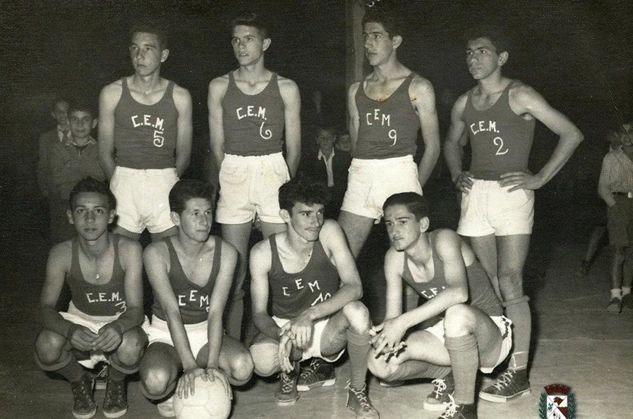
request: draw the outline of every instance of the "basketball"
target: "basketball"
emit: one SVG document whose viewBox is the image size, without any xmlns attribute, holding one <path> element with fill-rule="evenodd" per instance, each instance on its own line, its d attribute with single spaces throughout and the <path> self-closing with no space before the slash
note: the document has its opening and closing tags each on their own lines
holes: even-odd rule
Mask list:
<svg viewBox="0 0 633 419">
<path fill-rule="evenodd" d="M 231 411 L 231 401 L 227 395 L 223 383 L 217 378 L 213 381 L 205 381 L 200 377 L 195 377 L 195 393 L 186 398 L 174 397 L 174 409 L 177 419 L 227 419 Z"/>
</svg>

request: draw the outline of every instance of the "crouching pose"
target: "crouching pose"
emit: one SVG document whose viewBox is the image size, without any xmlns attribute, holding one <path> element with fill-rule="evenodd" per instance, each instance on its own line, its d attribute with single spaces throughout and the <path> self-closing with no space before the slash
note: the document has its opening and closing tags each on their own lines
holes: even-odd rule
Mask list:
<svg viewBox="0 0 633 419">
<path fill-rule="evenodd" d="M 192 180 L 179 180 L 170 191 L 169 200 L 172 220 L 177 227 L 178 234 L 148 245 L 143 255 L 144 263 L 154 295 L 153 315 L 151 325 L 146 329 L 149 339 L 149 346 L 142 360 L 140 372 L 143 392 L 148 398 L 158 401 L 158 412 L 165 417 L 175 417 L 173 406 L 174 389 L 179 397 L 187 397 L 195 392 L 194 379 L 199 376 L 207 380 L 220 379 L 230 397 L 232 392 L 229 384 L 240 385 L 246 383 L 251 377 L 253 366 L 249 351 L 238 341 L 223 334 L 222 317 L 228 297 L 237 260 L 237 252 L 233 246 L 217 237 L 209 235 L 212 224 L 213 189 L 208 183 Z"/>
<path fill-rule="evenodd" d="M 436 388 L 425 401 L 424 406 L 427 410 L 444 411 L 442 418 L 476 419 L 475 390 L 477 369 L 488 374 L 507 357 L 512 345 L 511 322 L 503 316 L 502 307 L 485 272 L 470 249 L 454 231 L 445 229 L 428 232 L 429 222 L 427 207 L 423 197 L 415 193 L 403 193 L 390 196 L 384 205 L 386 227 L 392 245 L 385 257 L 385 271 L 387 283 L 387 307 L 385 322 L 373 328 L 372 344 L 374 348 L 368 359 L 369 369 L 377 377 L 389 381 L 426 377 L 430 378 L 443 377 L 434 381 Z M 403 281 L 428 301 L 412 310 L 402 314 L 402 285 Z M 443 319 L 432 326 L 424 329 L 415 327 L 426 321 L 443 314 Z"/>
<path fill-rule="evenodd" d="M 108 232 L 108 225 L 114 221 L 116 201 L 106 184 L 91 178 L 86 178 L 78 183 L 70 193 L 70 209 L 67 214 L 77 233 L 76 237 L 52 247 L 48 259 L 46 277 L 40 300 L 40 313 L 43 329 L 38 336 L 35 344 L 36 362 L 43 370 L 57 372 L 70 382 L 74 398 L 73 417 L 80 419 L 88 419 L 96 414 L 97 406 L 94 400 L 92 377 L 81 367 L 93 368 L 101 360 L 109 363 L 105 396 L 102 407 L 104 415 L 109 418 L 122 417 L 128 409 L 125 378 L 138 370 L 139 362 L 148 339 L 140 326 L 143 322 L 141 245 L 137 242 Z M 72 298 L 67 312 L 57 312 L 55 308 L 66 280 L 70 288 Z"/>
<path fill-rule="evenodd" d="M 319 184 L 307 183 L 296 177 L 279 188 L 280 214 L 288 229 L 257 244 L 252 250 L 250 263 L 251 279 L 251 292 L 254 322 L 259 331 L 250 349 L 256 373 L 261 376 L 269 376 L 281 370 L 279 388 L 275 395 L 276 403 L 281 406 L 294 404 L 299 397 L 297 387 L 304 391 L 318 386 L 335 384 L 334 368 L 321 360 L 333 362 L 339 358 L 347 346 L 351 365 L 351 379 L 348 385 L 347 406 L 355 412 L 356 418 L 379 418 L 378 413 L 367 396 L 366 378 L 371 324 L 368 310 L 359 300 L 362 295 L 362 286 L 356 266 L 340 226 L 334 220 L 324 220 L 323 215 L 326 192 Z M 272 316 L 268 313 L 269 291 L 272 299 Z M 300 373 L 299 361 L 309 363 Z"/>
</svg>

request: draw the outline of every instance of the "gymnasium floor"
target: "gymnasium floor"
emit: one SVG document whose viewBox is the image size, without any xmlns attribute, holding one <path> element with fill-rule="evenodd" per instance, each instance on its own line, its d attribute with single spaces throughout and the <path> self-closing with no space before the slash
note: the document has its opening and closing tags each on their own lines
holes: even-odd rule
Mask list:
<svg viewBox="0 0 633 419">
<path fill-rule="evenodd" d="M 633 366 L 633 311 L 626 311 L 616 317 L 605 310 L 608 294 L 608 252 L 603 249 L 588 276 L 578 278 L 575 274 L 591 224 L 591 214 L 579 206 L 561 211 L 564 206 L 559 202 L 540 206 L 526 271 L 526 289 L 532 300 L 534 348 L 531 369 L 531 394 L 506 404 L 479 402 L 479 417 L 492 419 L 511 418 L 539 418 L 539 398 L 546 384 L 564 383 L 572 387 L 577 405 L 577 419 L 632 418 Z M 32 353 L 33 342 L 38 330 L 35 315 L 46 259 L 46 245 L 37 231 L 41 216 L 31 203 L 14 204 L 20 200 L 6 200 L 13 203 L 10 212 L 4 212 L 0 244 L 0 275 L 2 287 L 0 294 L 0 324 L 3 332 L 0 341 L 0 418 L 71 418 L 72 397 L 67 382 L 50 378 L 36 367 Z M 335 386 L 304 393 L 293 407 L 278 408 L 274 402 L 275 380 L 254 379 L 247 388 L 236 390 L 232 418 L 353 418 L 352 412 L 345 408 L 345 384 L 349 375 L 349 361 L 337 365 L 338 380 Z M 412 383 L 398 388 L 382 388 L 371 378 L 370 397 L 384 419 L 410 418 L 431 419 L 440 415 L 422 410 L 423 399 L 433 387 L 429 382 Z M 129 407 L 126 419 L 159 418 L 156 408 L 141 395 L 138 380 L 129 384 Z M 444 226 L 454 221 L 455 212 L 443 212 L 435 226 Z M 379 307 L 376 296 L 381 293 L 379 288 L 365 294 Z M 101 404 L 103 394 L 102 390 L 96 394 L 97 403 Z M 100 409 L 95 418 L 104 417 Z"/>
</svg>

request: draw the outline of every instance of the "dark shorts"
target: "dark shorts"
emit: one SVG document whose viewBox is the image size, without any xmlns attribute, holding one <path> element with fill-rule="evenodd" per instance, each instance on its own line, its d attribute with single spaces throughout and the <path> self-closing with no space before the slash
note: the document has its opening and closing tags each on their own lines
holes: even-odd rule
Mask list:
<svg viewBox="0 0 633 419">
<path fill-rule="evenodd" d="M 616 203 L 614 206 L 608 208 L 607 213 L 608 221 L 607 225 L 609 234 L 609 241 L 611 246 L 624 247 L 633 246 L 633 198 L 629 198 L 625 196 L 614 195 Z"/>
</svg>

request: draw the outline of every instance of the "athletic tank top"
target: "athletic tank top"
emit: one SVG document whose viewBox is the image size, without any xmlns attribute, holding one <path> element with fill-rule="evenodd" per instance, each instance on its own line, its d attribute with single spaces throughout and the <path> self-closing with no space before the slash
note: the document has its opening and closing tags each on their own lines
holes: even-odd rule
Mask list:
<svg viewBox="0 0 633 419">
<path fill-rule="evenodd" d="M 272 312 L 274 316 L 287 319 L 291 319 L 299 315 L 306 309 L 328 299 L 338 291 L 340 282 L 338 271 L 326 254 L 319 239 L 314 244 L 312 254 L 308 263 L 302 271 L 295 273 L 287 273 L 284 269 L 279 258 L 275 235 L 269 237 L 272 256 L 272 265 L 268 276 L 272 299 Z"/>
<path fill-rule="evenodd" d="M 499 316 L 503 314 L 503 310 L 501 304 L 495 294 L 488 277 L 480 263 L 476 259 L 473 263 L 466 267 L 469 291 L 469 298 L 467 304 L 478 308 L 490 316 Z M 420 295 L 428 300 L 434 297 L 447 287 L 444 271 L 443 263 L 436 253 L 434 240 L 436 232 L 432 232 L 430 236 L 431 244 L 433 251 L 434 275 L 433 279 L 428 282 L 419 282 L 415 281 L 409 267 L 409 259 L 405 252 L 404 260 L 403 280 L 415 290 Z"/>
<path fill-rule="evenodd" d="M 112 316 L 119 315 L 126 311 L 126 303 L 124 283 L 125 278 L 125 274 L 119 260 L 119 242 L 120 236 L 115 234 L 111 234 L 114 252 L 114 258 L 111 277 L 110 281 L 104 284 L 93 284 L 86 281 L 81 269 L 79 259 L 79 243 L 76 237 L 72 240 L 72 256 L 70 272 L 66 276 L 66 281 L 69 286 L 71 291 L 72 301 L 75 307 L 83 313 L 93 316 Z"/>
<path fill-rule="evenodd" d="M 145 105 L 138 102 L 131 95 L 126 78 L 122 78 L 122 95 L 114 111 L 115 119 L 114 133 L 115 161 L 117 165 L 134 169 L 161 169 L 175 167 L 175 153 L 177 137 L 177 130 L 178 112 L 174 104 L 173 97 L 174 82 L 170 80 L 162 98 L 155 105 Z"/>
<path fill-rule="evenodd" d="M 485 111 L 479 111 L 474 108 L 472 101 L 473 89 L 469 92 L 463 118 L 468 130 L 472 151 L 472 160 L 470 171 L 475 178 L 489 180 L 498 180 L 501 174 L 514 171 L 523 171 L 528 169 L 528 161 L 533 140 L 535 120 L 526 120 L 515 114 L 509 106 L 509 90 L 515 81 L 511 81 L 493 106 Z"/>
<path fill-rule="evenodd" d="M 179 305 L 183 324 L 191 324 L 200 323 L 208 319 L 208 315 L 210 299 L 220 267 L 222 240 L 218 237 L 214 237 L 215 241 L 215 249 L 213 257 L 213 266 L 207 283 L 203 286 L 197 285 L 189 280 L 183 270 L 172 241 L 171 237 L 167 237 L 165 241 L 167 245 L 170 257 L 170 268 L 168 275 L 172 289 Z M 153 314 L 160 319 L 166 321 L 166 317 L 155 292 L 154 293 Z"/>
<path fill-rule="evenodd" d="M 412 71 L 390 97 L 383 101 L 376 101 L 367 96 L 364 89 L 364 81 L 358 88 L 355 98 L 359 116 L 359 123 L 358 138 L 353 158 L 361 159 L 383 159 L 416 154 L 416 143 L 420 126 L 419 117 L 412 105 L 409 95 L 409 87 L 415 75 Z"/>
<path fill-rule="evenodd" d="M 285 121 L 285 106 L 279 89 L 277 73 L 273 74 L 268 84 L 263 91 L 255 95 L 248 95 L 242 92 L 237 86 L 234 79 L 233 72 L 229 72 L 229 82 L 226 93 L 222 101 L 223 113 L 224 147 L 225 153 L 243 156 L 254 156 L 267 155 L 282 152 Z"/>
</svg>

